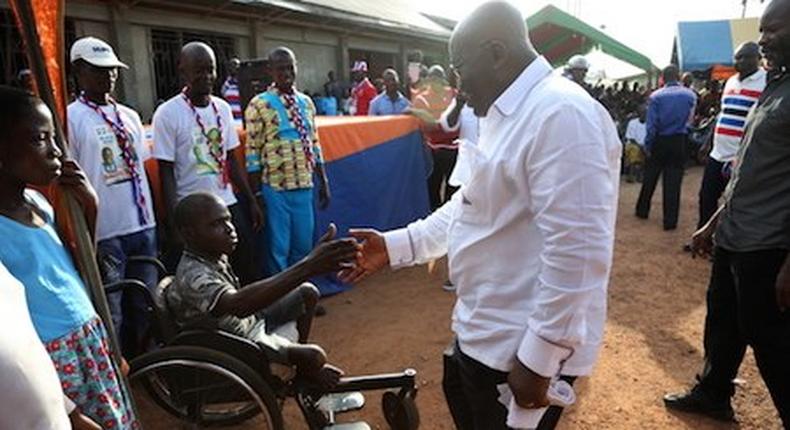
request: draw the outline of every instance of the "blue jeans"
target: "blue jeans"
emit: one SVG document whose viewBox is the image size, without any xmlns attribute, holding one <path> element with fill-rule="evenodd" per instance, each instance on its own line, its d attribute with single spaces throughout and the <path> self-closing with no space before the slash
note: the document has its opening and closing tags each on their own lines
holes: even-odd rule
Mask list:
<svg viewBox="0 0 790 430">
<path fill-rule="evenodd" d="M 313 237 L 315 225 L 312 188 L 287 191 L 277 191 L 266 185 L 262 185 L 262 193 L 266 208 L 267 217 L 265 226 L 268 243 L 268 253 L 267 264 L 270 276 L 278 273 L 302 259 L 311 251 L 313 244 Z"/>
<path fill-rule="evenodd" d="M 102 240 L 97 243 L 97 256 L 103 279 L 105 285 L 125 279 L 135 279 L 141 281 L 152 291 L 156 287 L 158 280 L 158 274 L 156 268 L 149 264 L 129 263 L 128 258 L 134 256 L 157 257 L 157 244 L 155 227 L 138 232 Z M 137 294 L 121 291 L 107 296 L 115 331 L 124 348 L 124 355 L 133 356 L 148 326 L 145 300 Z"/>
</svg>

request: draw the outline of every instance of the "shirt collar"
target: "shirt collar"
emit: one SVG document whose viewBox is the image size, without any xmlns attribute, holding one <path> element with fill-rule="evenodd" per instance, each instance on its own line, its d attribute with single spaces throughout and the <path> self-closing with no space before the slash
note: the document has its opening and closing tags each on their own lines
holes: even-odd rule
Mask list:
<svg viewBox="0 0 790 430">
<path fill-rule="evenodd" d="M 228 263 L 227 256 L 223 255 L 217 260 L 209 259 L 194 252 L 187 249 L 184 249 L 183 253 L 185 257 L 191 258 L 212 266 L 217 267 L 224 269 Z"/>
<path fill-rule="evenodd" d="M 666 82 L 664 86 L 666 87 L 679 86 L 680 86 L 680 82 L 678 81 L 668 81 L 670 82 Z"/>
<path fill-rule="evenodd" d="M 760 68 L 758 68 L 755 72 L 743 79 L 737 78 L 742 82 L 747 82 L 759 79 L 763 77 L 765 73 L 766 73 L 764 69 Z"/>
<path fill-rule="evenodd" d="M 542 80 L 552 73 L 552 68 L 550 64 L 543 56 L 539 56 L 528 66 L 521 73 L 495 101 L 494 105 L 504 117 L 512 114 L 522 101 L 526 99 L 533 88 Z"/>
</svg>

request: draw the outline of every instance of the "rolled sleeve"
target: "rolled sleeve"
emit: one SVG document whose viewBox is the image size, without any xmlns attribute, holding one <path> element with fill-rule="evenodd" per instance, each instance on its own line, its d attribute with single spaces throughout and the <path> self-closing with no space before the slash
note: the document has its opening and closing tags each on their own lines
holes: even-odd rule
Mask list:
<svg viewBox="0 0 790 430">
<path fill-rule="evenodd" d="M 448 120 L 449 115 L 455 108 L 457 103 L 456 99 L 453 99 L 450 104 L 441 115 L 439 119 L 439 124 L 443 131 L 447 133 L 453 133 L 459 131 L 460 127 L 460 112 L 454 126 L 450 126 Z"/>
<path fill-rule="evenodd" d="M 552 377 L 559 374 L 562 362 L 572 356 L 573 350 L 570 348 L 555 344 L 542 338 L 535 333 L 528 330 L 521 343 L 517 352 L 518 360 L 524 365 L 534 372 L 545 377 Z"/>
<path fill-rule="evenodd" d="M 76 409 L 76 405 L 69 397 L 64 394 L 63 396 L 64 406 L 67 415 L 71 415 L 74 411 Z"/>
<path fill-rule="evenodd" d="M 413 248 L 409 232 L 407 228 L 395 230 L 383 234 L 391 267 L 395 269 L 408 266 L 413 264 L 414 258 Z"/>
</svg>

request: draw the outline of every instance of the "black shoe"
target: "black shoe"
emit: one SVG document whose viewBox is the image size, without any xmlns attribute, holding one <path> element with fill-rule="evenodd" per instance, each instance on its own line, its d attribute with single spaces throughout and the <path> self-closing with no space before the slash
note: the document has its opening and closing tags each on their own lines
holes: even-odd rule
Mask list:
<svg viewBox="0 0 790 430">
<path fill-rule="evenodd" d="M 326 315 L 328 313 L 327 312 L 326 308 L 322 305 L 318 304 L 315 309 L 315 316 L 318 317 L 322 317 Z"/>
<path fill-rule="evenodd" d="M 706 394 L 697 384 L 691 391 L 680 393 L 669 394 L 665 395 L 663 399 L 666 407 L 674 410 L 702 415 L 721 421 L 734 422 L 734 411 L 730 403 L 729 397 L 725 400 L 717 400 Z"/>
<path fill-rule="evenodd" d="M 663 227 L 664 231 L 673 231 L 677 229 L 677 225 L 666 225 Z"/>
<path fill-rule="evenodd" d="M 646 220 L 650 217 L 649 216 L 645 214 L 635 213 L 636 217 L 640 219 Z"/>
</svg>

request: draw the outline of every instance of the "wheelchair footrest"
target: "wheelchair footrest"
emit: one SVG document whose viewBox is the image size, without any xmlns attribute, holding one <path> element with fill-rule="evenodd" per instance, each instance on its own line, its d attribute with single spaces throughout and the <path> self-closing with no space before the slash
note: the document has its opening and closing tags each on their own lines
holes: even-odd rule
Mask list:
<svg viewBox="0 0 790 430">
<path fill-rule="evenodd" d="M 365 404 L 365 398 L 361 392 L 349 392 L 347 393 L 333 393 L 324 395 L 317 401 L 316 405 L 318 409 L 330 415 L 351 411 L 359 410 L 363 408 Z"/>
<path fill-rule="evenodd" d="M 325 430 L 372 430 L 368 424 L 364 422 L 356 422 L 352 423 L 344 423 L 331 425 L 323 429 Z"/>
</svg>

